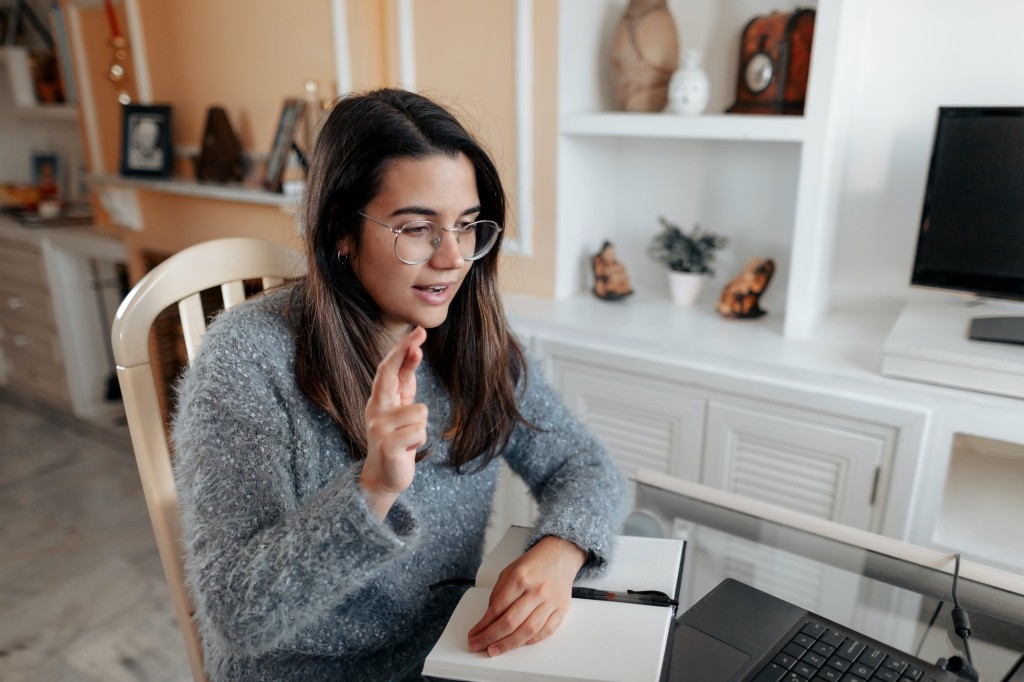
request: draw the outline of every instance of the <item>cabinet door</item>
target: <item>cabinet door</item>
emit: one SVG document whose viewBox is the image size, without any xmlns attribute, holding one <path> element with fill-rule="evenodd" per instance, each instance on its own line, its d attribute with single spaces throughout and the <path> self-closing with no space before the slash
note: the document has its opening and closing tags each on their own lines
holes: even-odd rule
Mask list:
<svg viewBox="0 0 1024 682">
<path fill-rule="evenodd" d="M 703 483 L 862 529 L 870 529 L 874 520 L 874 491 L 878 469 L 897 434 L 892 429 L 791 407 L 762 408 L 755 403 L 727 403 L 711 400 L 708 409 Z M 759 543 L 733 537 L 716 538 L 701 536 L 696 550 L 695 590 L 707 590 L 724 577 L 736 578 L 839 621 L 854 622 L 859 581 L 855 575 L 816 561 L 767 549 Z"/>
<path fill-rule="evenodd" d="M 893 430 L 796 409 L 765 410 L 749 404 L 729 404 L 712 401 L 708 408 L 707 431 L 703 483 L 861 529 L 870 529 L 873 520 L 876 477 L 884 455 L 895 438 Z"/>
<path fill-rule="evenodd" d="M 555 357 L 552 361 L 553 384 L 562 394 L 567 404 L 605 445 L 626 475 L 631 477 L 640 468 L 652 469 L 695 481 L 699 480 L 704 413 L 704 399 L 681 386 L 636 374 L 601 368 Z"/>
</svg>

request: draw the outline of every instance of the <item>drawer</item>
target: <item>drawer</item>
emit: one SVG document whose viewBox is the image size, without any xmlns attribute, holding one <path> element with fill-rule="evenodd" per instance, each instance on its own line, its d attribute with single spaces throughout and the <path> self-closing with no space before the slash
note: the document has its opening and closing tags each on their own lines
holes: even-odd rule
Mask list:
<svg viewBox="0 0 1024 682">
<path fill-rule="evenodd" d="M 19 286 L 15 286 L 11 281 L 0 277 L 0 323 L 5 321 L 12 322 L 24 321 L 30 324 L 43 325 L 54 327 L 55 319 L 51 297 L 46 291 L 40 291 Z"/>
<path fill-rule="evenodd" d="M 0 278 L 20 288 L 27 288 L 44 291 L 48 288 L 42 254 L 38 249 L 30 248 L 15 248 L 23 245 L 16 242 L 0 241 Z"/>
<path fill-rule="evenodd" d="M 41 361 L 28 355 L 11 353 L 5 348 L 8 366 L 7 379 L 9 388 L 19 390 L 66 409 L 71 407 L 70 393 L 68 387 L 66 375 L 62 367 L 50 362 Z"/>
<path fill-rule="evenodd" d="M 23 320 L 5 320 L 0 323 L 0 343 L 9 357 L 13 359 L 17 357 L 29 357 L 61 367 L 64 365 L 60 345 L 59 337 L 52 326 Z"/>
</svg>

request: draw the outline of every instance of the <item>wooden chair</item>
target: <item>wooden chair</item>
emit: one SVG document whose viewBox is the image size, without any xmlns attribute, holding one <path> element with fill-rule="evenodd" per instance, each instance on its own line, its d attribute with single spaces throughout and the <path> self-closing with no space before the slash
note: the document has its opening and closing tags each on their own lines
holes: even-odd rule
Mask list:
<svg viewBox="0 0 1024 682">
<path fill-rule="evenodd" d="M 195 356 L 206 328 L 200 292 L 220 287 L 225 308 L 238 304 L 246 297 L 245 280 L 262 280 L 265 289 L 304 274 L 304 264 L 297 253 L 275 243 L 251 238 L 225 238 L 202 243 L 185 249 L 162 262 L 139 281 L 119 307 L 112 328 L 112 346 L 129 429 L 149 513 L 180 628 L 184 637 L 193 678 L 197 681 L 206 680 L 199 637 L 193 617 L 194 609 L 185 586 L 176 489 L 174 484 L 167 432 L 160 406 L 150 355 L 150 331 L 157 316 L 176 303 L 182 326 L 189 361 Z"/>
</svg>

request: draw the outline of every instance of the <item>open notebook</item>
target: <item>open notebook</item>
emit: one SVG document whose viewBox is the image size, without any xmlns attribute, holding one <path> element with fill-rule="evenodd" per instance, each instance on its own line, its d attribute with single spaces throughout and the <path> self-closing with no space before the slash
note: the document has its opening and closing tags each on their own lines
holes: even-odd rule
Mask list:
<svg viewBox="0 0 1024 682">
<path fill-rule="evenodd" d="M 521 555 L 532 529 L 512 526 L 493 551 L 486 556 L 477 573 L 475 584 L 461 599 L 441 637 L 425 661 L 424 676 L 473 682 L 536 681 L 655 682 L 661 678 L 663 660 L 675 611 L 668 607 L 574 598 L 569 612 L 558 630 L 542 642 L 522 647 L 493 658 L 484 653 L 470 653 L 466 635 L 485 613 L 490 592 L 501 570 Z M 597 578 L 578 581 L 575 586 L 622 592 L 629 590 L 658 590 L 674 597 L 677 593 L 684 543 L 678 540 L 618 536 L 613 560 L 605 574 Z"/>
</svg>

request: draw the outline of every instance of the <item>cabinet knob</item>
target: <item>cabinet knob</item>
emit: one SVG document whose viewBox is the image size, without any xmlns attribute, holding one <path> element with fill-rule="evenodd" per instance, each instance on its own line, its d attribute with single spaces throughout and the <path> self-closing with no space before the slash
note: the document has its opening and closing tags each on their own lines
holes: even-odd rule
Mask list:
<svg viewBox="0 0 1024 682">
<path fill-rule="evenodd" d="M 22 348 L 26 347 L 30 344 L 30 340 L 27 334 L 16 334 L 13 339 L 15 346 Z"/>
<path fill-rule="evenodd" d="M 24 307 L 24 302 L 22 298 L 17 296 L 12 296 L 8 298 L 8 307 L 13 310 L 17 310 Z"/>
</svg>

